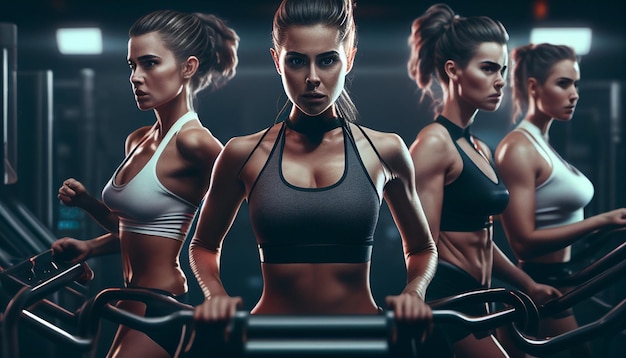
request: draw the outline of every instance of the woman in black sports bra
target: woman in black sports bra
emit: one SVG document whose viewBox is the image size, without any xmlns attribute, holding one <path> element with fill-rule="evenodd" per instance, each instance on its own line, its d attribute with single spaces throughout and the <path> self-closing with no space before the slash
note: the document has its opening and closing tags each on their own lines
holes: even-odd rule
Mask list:
<svg viewBox="0 0 626 358">
<path fill-rule="evenodd" d="M 459 17 L 447 4 L 432 5 L 422 16 L 414 21 L 409 41 L 412 53 L 408 65 L 409 75 L 425 94 L 433 95 L 432 83 L 437 80 L 443 91 L 443 99 L 436 120 L 422 129 L 410 148 L 415 168 L 416 186 L 438 248 L 439 260 L 436 274 L 428 289 L 427 300 L 436 299 L 490 286 L 492 273 L 503 280 L 525 291 L 538 302 L 557 295 L 558 291 L 551 287 L 537 284 L 526 274 L 514 266 L 492 241 L 492 217 L 503 211 L 508 203 L 508 191 L 498 177 L 492 165 L 490 151 L 487 145 L 471 134 L 470 127 L 478 110 L 495 111 L 501 103 L 508 57 L 506 44 L 509 36 L 502 24 L 487 17 Z M 458 356 L 495 357 L 508 356 L 490 331 L 480 335 L 452 327 L 444 327 L 444 335 Z M 470 315 L 481 315 L 487 312 L 485 305 L 465 308 Z"/>
<path fill-rule="evenodd" d="M 231 139 L 217 159 L 211 186 L 205 200 L 190 250 L 191 265 L 206 296 L 205 301 L 195 309 L 196 319 L 203 321 L 227 321 L 241 304 L 241 298 L 229 296 L 220 280 L 220 250 L 223 240 L 243 201 L 248 200 L 251 221 L 258 243 L 264 286 L 261 298 L 252 310 L 252 314 L 378 314 L 379 308 L 371 293 L 369 279 L 373 235 L 383 197 L 390 208 L 401 234 L 406 258 L 408 282 L 403 292 L 387 297 L 386 302 L 400 320 L 429 324 L 432 311 L 424 302 L 425 290 L 434 272 L 436 261 L 436 250 L 414 186 L 413 168 L 408 149 L 398 135 L 374 131 L 354 124 L 355 109 L 344 88 L 345 77 L 351 69 L 356 51 L 352 0 L 284 0 L 275 14 L 272 34 L 274 43 L 271 54 L 289 100 L 290 111 L 284 120 L 258 133 Z"/>
</svg>

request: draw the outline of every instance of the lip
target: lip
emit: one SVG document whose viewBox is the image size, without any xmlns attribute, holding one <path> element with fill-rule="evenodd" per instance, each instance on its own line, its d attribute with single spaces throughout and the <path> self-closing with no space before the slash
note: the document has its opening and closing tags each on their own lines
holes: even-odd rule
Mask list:
<svg viewBox="0 0 626 358">
<path fill-rule="evenodd" d="M 307 92 L 302 95 L 302 97 L 307 98 L 314 98 L 312 99 L 318 98 L 322 98 L 326 96 L 323 93 L 319 92 Z"/>
<path fill-rule="evenodd" d="M 325 95 L 319 92 L 307 92 L 309 93 L 302 94 L 301 97 L 302 98 L 307 101 L 317 102 L 322 101 L 327 97 Z"/>
<path fill-rule="evenodd" d="M 489 102 L 499 103 L 501 101 L 502 97 L 502 95 L 500 94 L 495 94 L 488 97 L 488 99 Z"/>
<path fill-rule="evenodd" d="M 148 93 L 142 91 L 137 89 L 137 90 L 134 91 L 135 96 L 139 97 L 146 96 Z"/>
</svg>

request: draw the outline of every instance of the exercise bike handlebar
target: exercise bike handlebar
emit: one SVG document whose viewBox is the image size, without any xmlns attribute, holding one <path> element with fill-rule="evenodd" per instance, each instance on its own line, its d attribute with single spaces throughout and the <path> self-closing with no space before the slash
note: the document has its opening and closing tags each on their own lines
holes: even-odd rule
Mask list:
<svg viewBox="0 0 626 358">
<path fill-rule="evenodd" d="M 372 353 L 388 354 L 407 342 L 399 340 L 391 342 L 398 337 L 413 337 L 420 336 L 424 327 L 410 327 L 397 324 L 393 311 L 385 311 L 377 315 L 311 315 L 307 316 L 275 315 L 252 315 L 244 311 L 238 311 L 229 323 L 230 337 L 228 344 L 233 355 L 239 355 L 279 352 L 283 354 L 303 354 L 312 350 L 319 353 L 333 353 L 349 351 L 353 354 Z M 159 330 L 166 326 L 183 325 L 199 327 L 193 319 L 193 307 L 179 303 L 173 299 L 148 290 L 128 288 L 110 288 L 102 291 L 84 308 L 83 333 L 88 336 L 96 333 L 101 317 L 143 332 Z M 528 320 L 529 311 L 526 306 L 529 301 L 532 306 L 531 313 L 536 315 L 536 309 L 531 301 L 522 298 L 512 299 L 518 295 L 505 288 L 479 290 L 436 302 L 438 308 L 433 310 L 433 319 L 435 323 L 446 323 L 462 325 L 472 331 L 484 331 L 515 322 L 524 327 L 529 321 L 536 322 L 537 318 Z M 111 304 L 121 300 L 131 300 L 143 302 L 155 301 L 174 305 L 179 310 L 168 315 L 159 317 L 147 317 L 139 316 L 116 307 Z M 474 317 L 444 307 L 470 302 L 503 302 L 513 306 L 481 317 Z M 285 344 L 287 338 L 290 344 Z"/>
<path fill-rule="evenodd" d="M 603 289 L 616 280 L 622 278 L 626 270 L 626 260 L 623 260 L 616 265 L 599 274 L 598 276 L 576 287 L 570 291 L 545 303 L 539 307 L 540 317 L 547 317 L 574 306 L 576 304 L 592 296 Z"/>
<path fill-rule="evenodd" d="M 396 326 L 393 311 L 385 311 L 379 315 L 339 315 L 317 316 L 252 315 L 244 311 L 238 311 L 231 322 L 231 336 L 236 332 L 235 338 L 241 352 L 254 353 L 260 350 L 280 349 L 280 339 L 289 338 L 290 342 L 304 337 L 320 339 L 329 336 L 332 340 L 318 342 L 319 349 L 329 349 L 329 345 L 334 345 L 331 341 L 340 338 L 350 347 L 354 347 L 354 339 L 368 339 L 381 345 L 381 341 L 375 341 L 375 337 L 382 338 L 387 342 Z M 449 323 L 462 325 L 473 331 L 480 331 L 506 325 L 513 325 L 514 341 L 525 352 L 538 355 L 555 353 L 566 348 L 573 343 L 591 339 L 603 333 L 626 327 L 626 299 L 598 320 L 563 334 L 547 339 L 537 339 L 521 332 L 520 327 L 529 311 L 534 311 L 524 306 L 525 298 L 519 298 L 516 306 L 478 317 L 472 317 L 451 309 L 440 308 L 447 305 L 452 306 L 468 300 L 477 300 L 482 296 L 483 302 L 495 301 L 511 303 L 515 301 L 507 297 L 525 297 L 518 292 L 505 289 L 488 289 L 475 291 L 435 302 L 433 309 L 433 322 L 438 323 Z M 124 299 L 146 301 L 153 299 L 162 300 L 171 299 L 152 292 L 139 289 L 106 289 L 101 292 L 94 301 L 96 305 L 92 307 L 103 317 L 142 331 L 161 328 L 174 323 L 194 325 L 192 306 L 180 304 L 181 310 L 162 317 L 146 317 L 138 316 L 110 305 L 110 302 Z M 317 349 L 308 345 L 306 349 Z M 375 349 L 372 345 L 367 349 Z M 390 350 L 387 346 L 382 350 Z"/>
</svg>

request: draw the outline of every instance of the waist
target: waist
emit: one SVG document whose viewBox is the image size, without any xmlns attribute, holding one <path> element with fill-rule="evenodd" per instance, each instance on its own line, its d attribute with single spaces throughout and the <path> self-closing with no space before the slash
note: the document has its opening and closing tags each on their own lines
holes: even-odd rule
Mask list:
<svg viewBox="0 0 626 358">
<path fill-rule="evenodd" d="M 262 263 L 282 264 L 291 263 L 362 263 L 370 261 L 372 252 L 373 244 L 371 242 L 360 244 L 304 244 L 284 245 L 258 244 L 260 259 Z"/>
<path fill-rule="evenodd" d="M 352 264 L 336 263 L 329 264 L 295 264 L 287 265 L 263 264 L 262 268 L 263 278 L 265 283 L 263 293 L 253 313 L 296 314 L 368 313 L 375 313 L 376 305 L 372 296 L 369 283 L 369 263 Z"/>
<path fill-rule="evenodd" d="M 553 284 L 572 275 L 573 271 L 573 265 L 569 262 L 554 262 L 550 263 L 544 262 L 535 262 L 521 261 L 518 265 L 519 267 L 538 283 L 549 284 Z"/>
</svg>

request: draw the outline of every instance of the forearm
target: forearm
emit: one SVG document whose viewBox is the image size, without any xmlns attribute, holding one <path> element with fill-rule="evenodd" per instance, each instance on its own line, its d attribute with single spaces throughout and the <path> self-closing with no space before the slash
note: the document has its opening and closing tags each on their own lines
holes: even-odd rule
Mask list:
<svg viewBox="0 0 626 358">
<path fill-rule="evenodd" d="M 107 255 L 120 252 L 120 242 L 119 238 L 115 234 L 108 233 L 101 236 L 87 241 L 89 249 L 88 257 Z"/>
<path fill-rule="evenodd" d="M 98 224 L 106 230 L 114 234 L 118 234 L 119 230 L 119 220 L 117 216 L 110 211 L 106 205 L 92 196 L 88 196 L 90 197 L 81 205 L 81 209 L 88 213 Z"/>
<path fill-rule="evenodd" d="M 219 251 L 209 249 L 203 246 L 199 240 L 193 239 L 190 245 L 189 250 L 190 266 L 199 284 L 206 299 L 216 295 L 227 295 L 220 278 L 219 263 L 220 259 L 220 255 Z"/>
<path fill-rule="evenodd" d="M 423 301 L 425 298 L 426 290 L 435 274 L 437 262 L 437 251 L 435 245 L 417 253 L 408 254 L 406 259 L 407 265 L 407 284 L 402 293 L 416 293 Z"/>
<path fill-rule="evenodd" d="M 530 276 L 513 264 L 503 252 L 498 247 L 494 245 L 493 256 L 493 269 L 492 267 L 493 276 L 503 281 L 524 291 L 527 291 L 529 287 L 535 283 Z"/>
<path fill-rule="evenodd" d="M 575 223 L 562 226 L 536 230 L 525 238 L 513 236 L 511 244 L 520 259 L 525 260 L 545 255 L 566 248 L 590 233 L 607 225 L 600 216 L 595 216 Z"/>
</svg>

